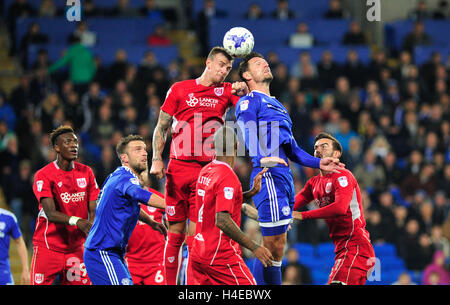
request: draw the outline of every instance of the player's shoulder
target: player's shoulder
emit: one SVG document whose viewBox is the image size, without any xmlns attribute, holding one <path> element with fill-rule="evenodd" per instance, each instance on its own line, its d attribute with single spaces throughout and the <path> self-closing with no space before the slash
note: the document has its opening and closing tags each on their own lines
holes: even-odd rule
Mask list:
<svg viewBox="0 0 450 305">
<path fill-rule="evenodd" d="M 352 172 L 349 170 L 345 168 L 343 169 L 339 169 L 339 173 L 333 173 L 332 176 L 333 180 L 338 181 L 341 185 L 343 184 L 356 182 L 356 180 Z"/>
<path fill-rule="evenodd" d="M 0 208 L 0 216 L 12 219 L 13 220 L 16 222 L 17 222 L 17 218 L 16 217 L 12 212 L 2 208 Z"/>
<path fill-rule="evenodd" d="M 240 98 L 236 105 L 236 111 L 244 111 L 248 109 L 249 107 L 253 107 L 257 106 L 258 103 L 259 105 L 261 98 L 257 95 L 253 93 L 255 92 L 251 92 L 241 97 Z"/>
<path fill-rule="evenodd" d="M 178 81 L 172 84 L 171 89 L 172 90 L 183 90 L 191 88 L 197 86 L 197 83 L 195 79 L 186 79 L 188 80 L 184 80 Z"/>
<path fill-rule="evenodd" d="M 212 168 L 214 173 L 213 178 L 216 180 L 220 181 L 227 180 L 231 180 L 235 181 L 237 179 L 238 182 L 238 178 L 237 176 L 233 170 L 227 163 L 215 160 L 213 160 L 210 164 Z"/>
<path fill-rule="evenodd" d="M 85 172 L 92 172 L 92 171 L 91 167 L 82 163 L 78 162 L 75 162 L 74 160 L 74 169 L 78 171 Z"/>
<path fill-rule="evenodd" d="M 35 172 L 35 177 L 39 177 L 44 176 L 49 177 L 54 173 L 57 171 L 57 166 L 55 165 L 55 161 L 49 163 Z"/>
</svg>

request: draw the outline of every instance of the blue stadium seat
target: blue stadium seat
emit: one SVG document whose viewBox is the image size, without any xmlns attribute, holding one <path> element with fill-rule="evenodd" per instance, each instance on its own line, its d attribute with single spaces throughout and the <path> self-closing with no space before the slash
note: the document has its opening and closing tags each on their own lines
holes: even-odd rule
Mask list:
<svg viewBox="0 0 450 305">
<path fill-rule="evenodd" d="M 393 270 L 402 269 L 402 271 L 405 267 L 405 264 L 403 260 L 403 259 L 400 258 L 395 256 L 388 256 L 382 257 L 384 256 L 378 256 L 379 260 L 380 258 L 381 269 L 382 271 L 389 270 Z"/>
<path fill-rule="evenodd" d="M 317 253 L 319 257 L 333 257 L 334 259 L 335 252 L 334 254 L 335 249 L 335 245 L 333 243 L 329 242 L 323 242 L 325 243 L 320 243 L 320 244 L 316 246 L 316 253 Z"/>
<path fill-rule="evenodd" d="M 311 273 L 313 284 L 318 285 L 323 285 L 327 284 L 329 277 L 330 272 L 323 271 L 319 270 L 312 270 Z"/>
<path fill-rule="evenodd" d="M 308 243 L 299 242 L 292 245 L 292 247 L 296 249 L 298 251 L 299 255 L 299 257 L 310 257 L 314 256 L 314 247 L 312 244 Z"/>
<path fill-rule="evenodd" d="M 374 250 L 375 252 L 375 256 L 377 257 L 396 256 L 396 249 L 394 245 L 390 243 L 383 243 L 381 244 L 377 244 L 373 245 Z"/>
<path fill-rule="evenodd" d="M 415 48 L 414 53 L 414 58 L 416 65 L 420 66 L 422 65 L 429 60 L 431 55 L 433 52 L 437 52 L 441 54 L 442 58 L 442 59 L 445 63 L 447 57 L 450 53 L 450 44 L 446 46 L 419 46 Z"/>
</svg>

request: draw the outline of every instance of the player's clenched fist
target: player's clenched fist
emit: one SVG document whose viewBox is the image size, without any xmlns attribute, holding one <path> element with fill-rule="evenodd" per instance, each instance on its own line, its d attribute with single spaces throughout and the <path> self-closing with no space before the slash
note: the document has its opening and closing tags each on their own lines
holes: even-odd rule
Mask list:
<svg viewBox="0 0 450 305">
<path fill-rule="evenodd" d="M 157 179 L 162 179 L 165 177 L 164 162 L 161 160 L 154 160 L 153 159 L 152 164 L 150 171 L 150 174 L 156 175 Z"/>
</svg>

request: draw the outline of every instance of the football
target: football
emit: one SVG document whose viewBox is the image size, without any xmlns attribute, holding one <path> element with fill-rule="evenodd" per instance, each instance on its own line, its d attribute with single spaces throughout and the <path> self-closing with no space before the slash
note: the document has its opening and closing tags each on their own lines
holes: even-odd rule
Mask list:
<svg viewBox="0 0 450 305">
<path fill-rule="evenodd" d="M 254 45 L 254 38 L 252 33 L 247 29 L 243 27 L 233 27 L 224 35 L 223 42 L 223 47 L 229 51 L 233 56 L 238 57 L 243 57 L 250 53 L 253 49 Z"/>
</svg>

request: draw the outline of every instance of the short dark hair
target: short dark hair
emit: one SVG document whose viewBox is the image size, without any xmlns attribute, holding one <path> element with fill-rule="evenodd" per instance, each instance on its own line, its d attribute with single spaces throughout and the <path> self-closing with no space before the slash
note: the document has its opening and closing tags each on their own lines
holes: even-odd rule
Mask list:
<svg viewBox="0 0 450 305">
<path fill-rule="evenodd" d="M 55 146 L 57 139 L 60 135 L 67 133 L 74 133 L 74 131 L 72 127 L 67 125 L 62 125 L 54 129 L 50 134 L 50 138 L 52 146 Z"/>
<path fill-rule="evenodd" d="M 121 138 L 116 146 L 116 152 L 120 160 L 120 155 L 124 154 L 126 150 L 126 147 L 130 142 L 135 141 L 141 141 L 145 142 L 143 137 L 139 135 L 136 135 L 132 134 Z"/>
<path fill-rule="evenodd" d="M 242 74 L 247 71 L 248 71 L 248 63 L 251 59 L 256 57 L 263 58 L 264 58 L 263 55 L 257 52 L 250 52 L 249 54 L 245 56 L 239 65 L 238 72 L 238 73 L 240 77 L 243 81 L 246 81 Z"/>
<path fill-rule="evenodd" d="M 333 145 L 333 150 L 336 150 L 340 152 L 342 156 L 343 150 L 341 143 L 334 137 L 330 134 L 325 132 L 322 132 L 317 135 L 314 140 L 314 144 L 319 140 L 324 138 L 329 139 L 332 141 Z"/>
<path fill-rule="evenodd" d="M 214 137 L 214 149 L 217 156 L 233 156 L 236 148 L 237 150 L 237 135 L 235 131 L 231 126 L 223 125 L 215 132 Z"/>
<path fill-rule="evenodd" d="M 214 59 L 215 55 L 220 54 L 224 55 L 229 61 L 233 61 L 234 58 L 225 48 L 218 46 L 212 48 L 207 57 L 209 59 Z"/>
</svg>

